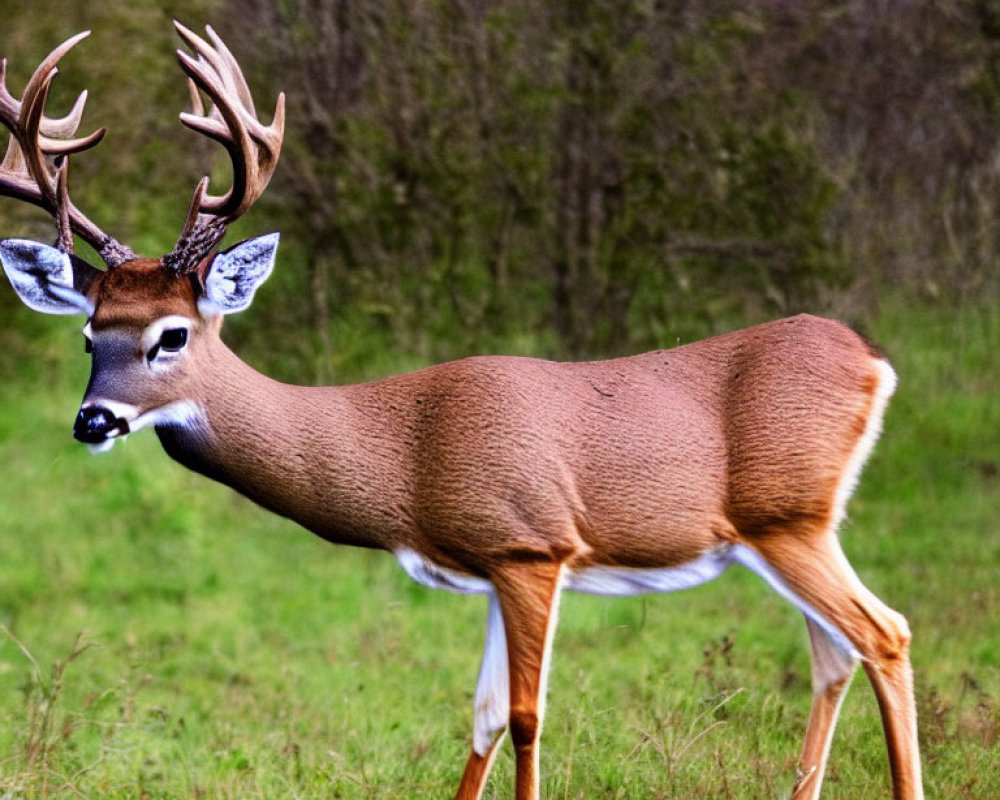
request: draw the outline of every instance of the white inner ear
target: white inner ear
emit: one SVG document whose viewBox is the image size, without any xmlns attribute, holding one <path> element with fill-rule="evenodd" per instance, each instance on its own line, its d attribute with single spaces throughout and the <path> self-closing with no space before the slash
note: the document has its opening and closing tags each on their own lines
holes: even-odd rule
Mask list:
<svg viewBox="0 0 1000 800">
<path fill-rule="evenodd" d="M 279 234 L 273 233 L 245 241 L 224 252 L 217 254 L 212 261 L 205 279 L 205 292 L 198 302 L 199 311 L 204 316 L 235 313 L 246 309 L 252 302 L 256 290 L 269 277 L 274 265 Z"/>
<path fill-rule="evenodd" d="M 34 311 L 51 314 L 93 313 L 93 306 L 87 298 L 74 289 L 73 269 L 69 256 L 55 248 L 28 240 L 8 239 L 0 242 L 0 259 L 13 287 L 23 302 Z"/>
</svg>

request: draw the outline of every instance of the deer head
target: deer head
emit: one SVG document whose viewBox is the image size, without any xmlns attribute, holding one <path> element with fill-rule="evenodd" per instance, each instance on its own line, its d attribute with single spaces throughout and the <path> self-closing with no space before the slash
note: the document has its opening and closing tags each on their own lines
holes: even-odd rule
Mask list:
<svg viewBox="0 0 1000 800">
<path fill-rule="evenodd" d="M 68 156 L 94 146 L 104 137 L 104 128 L 84 138 L 74 138 L 82 116 L 87 93 L 82 93 L 68 115 L 60 120 L 44 116 L 44 107 L 60 59 L 88 33 L 81 33 L 56 48 L 35 70 L 19 102 L 5 88 L 5 60 L 0 67 L 0 119 L 11 135 L 0 171 L 0 193 L 30 202 L 51 212 L 59 228 L 55 247 L 17 238 L 0 241 L 0 260 L 21 300 L 33 310 L 53 314 L 86 314 L 86 349 L 92 356 L 91 378 L 74 427 L 74 437 L 97 450 L 109 449 L 116 439 L 140 428 L 191 416 L 190 385 L 198 364 L 218 339 L 222 316 L 246 309 L 273 266 L 279 235 L 272 234 L 245 241 L 224 252 L 214 253 L 229 224 L 248 210 L 263 192 L 276 166 L 284 129 L 284 95 L 280 95 L 269 127 L 259 122 L 247 84 L 234 57 L 210 27 L 207 31 L 211 44 L 176 22 L 177 32 L 196 55 L 178 51 L 180 65 L 189 78 L 193 112 L 181 114 L 182 123 L 223 145 L 232 159 L 233 184 L 224 195 L 209 195 L 207 176 L 197 184 L 182 231 L 173 251 L 160 258 L 141 258 L 102 231 L 70 202 L 68 190 Z M 74 233 L 91 245 L 108 265 L 104 271 L 73 254 Z M 201 91 L 213 102 L 208 114 L 204 110 Z"/>
</svg>

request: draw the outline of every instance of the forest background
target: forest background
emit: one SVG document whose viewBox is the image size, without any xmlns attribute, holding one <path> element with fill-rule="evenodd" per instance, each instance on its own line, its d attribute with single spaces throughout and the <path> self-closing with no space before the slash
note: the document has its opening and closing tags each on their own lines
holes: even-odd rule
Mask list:
<svg viewBox="0 0 1000 800">
<path fill-rule="evenodd" d="M 64 59 L 48 108 L 61 114 L 84 87 L 91 91 L 82 129 L 109 128 L 103 144 L 72 159 L 73 200 L 104 229 L 146 256 L 172 248 L 197 179 L 208 170 L 218 192 L 229 178 L 225 154 L 176 120 L 189 103 L 171 20 L 214 27 L 241 61 L 265 122 L 280 89 L 289 96 L 283 159 L 263 200 L 232 229 L 228 241 L 281 230 L 278 267 L 249 312 L 227 319 L 225 337 L 241 356 L 269 375 L 295 382 L 358 381 L 477 352 L 589 359 L 669 346 L 803 310 L 842 318 L 883 344 L 902 378 L 873 462 L 866 471 L 842 540 L 865 582 L 911 619 L 928 796 L 1000 797 L 1000 580 L 1000 375 L 995 357 L 1000 338 L 1000 4 L 989 0 L 908 1 L 460 0 L 102 0 L 0 0 L 0 54 L 8 59 L 7 85 L 17 97 L 33 67 L 58 43 L 84 28 L 94 32 Z M 485 610 L 470 600 L 413 587 L 386 556 L 330 547 L 171 463 L 148 434 L 93 460 L 69 436 L 88 368 L 77 324 L 32 313 L 0 285 L 0 797 L 444 797 L 456 783 L 469 739 L 472 694 Z M 728 575 L 718 585 L 671 598 L 566 598 L 557 645 L 543 755 L 545 797 L 778 797 L 790 789 L 810 692 L 804 629 L 796 615 L 750 576 Z M 845 706 L 825 798 L 887 796 L 887 772 L 874 699 L 860 681 Z M 0 198 L 0 235 L 53 240 L 53 223 L 39 210 Z M 513 763 L 503 752 L 488 795 L 508 795 Z"/>
<path fill-rule="evenodd" d="M 74 200 L 112 234 L 150 256 L 168 251 L 175 240 L 195 181 L 208 169 L 224 187 L 227 165 L 221 149 L 182 127 L 175 116 L 187 106 L 187 88 L 174 61 L 173 16 L 195 26 L 210 19 L 242 61 L 266 120 L 278 90 L 288 91 L 288 124 L 282 162 L 265 199 L 229 239 L 274 229 L 283 232 L 281 269 L 249 322 L 234 320 L 231 333 L 288 378 L 353 378 L 388 350 L 430 361 L 488 350 L 527 349 L 538 356 L 603 356 L 668 345 L 804 309 L 862 322 L 888 286 L 919 298 L 953 302 L 998 292 L 998 135 L 1000 128 L 1000 6 L 984 1 L 800 3 L 777 0 L 714 3 L 592 0 L 557 3 L 473 0 L 355 3 L 344 0 L 106 2 L 100 8 L 50 1 L 5 3 L 3 42 L 12 87 L 21 86 L 41 54 L 79 28 L 94 31 L 66 60 L 49 108 L 65 108 L 82 87 L 91 89 L 86 125 L 110 129 L 103 146 L 73 161 Z M 0 207 L 3 231 L 51 239 L 51 223 L 36 211 L 6 201 Z M 8 312 L 17 300 L 4 292 L 0 307 Z"/>
</svg>

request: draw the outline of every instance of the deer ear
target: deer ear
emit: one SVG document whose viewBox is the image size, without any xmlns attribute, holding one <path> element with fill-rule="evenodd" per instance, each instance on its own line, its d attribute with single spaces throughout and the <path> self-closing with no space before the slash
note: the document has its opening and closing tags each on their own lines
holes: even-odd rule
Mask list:
<svg viewBox="0 0 1000 800">
<path fill-rule="evenodd" d="M 89 316 L 93 314 L 94 306 L 84 293 L 94 278 L 101 273 L 86 262 L 50 246 L 23 239 L 7 239 L 0 242 L 0 261 L 19 298 L 32 310 L 50 314 L 68 314 L 83 313 Z"/>
<path fill-rule="evenodd" d="M 279 237 L 277 232 L 244 241 L 217 255 L 209 262 L 203 277 L 203 293 L 198 302 L 199 311 L 205 316 L 236 313 L 245 310 L 252 302 L 255 292 L 270 274 L 274 264 Z"/>
</svg>

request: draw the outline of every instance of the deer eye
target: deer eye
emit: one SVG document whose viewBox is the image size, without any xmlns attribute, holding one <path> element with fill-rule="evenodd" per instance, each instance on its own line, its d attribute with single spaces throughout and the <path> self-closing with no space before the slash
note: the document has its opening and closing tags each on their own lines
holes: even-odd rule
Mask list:
<svg viewBox="0 0 1000 800">
<path fill-rule="evenodd" d="M 176 352 L 183 348 L 187 341 L 188 331 L 184 328 L 172 328 L 163 331 L 159 341 L 159 347 L 163 350 L 169 352 Z"/>
<path fill-rule="evenodd" d="M 141 345 L 146 354 L 145 358 L 149 365 L 153 366 L 158 357 L 162 357 L 162 366 L 177 360 L 179 354 L 184 348 L 188 342 L 190 330 L 192 326 L 192 320 L 180 315 L 170 315 L 160 318 L 151 323 L 143 332 L 141 338 Z"/>
<path fill-rule="evenodd" d="M 148 362 L 152 363 L 161 352 L 170 354 L 179 352 L 185 346 L 188 336 L 188 332 L 187 328 L 181 327 L 175 328 L 167 328 L 161 331 L 159 338 L 152 346 L 147 353 L 146 358 Z"/>
</svg>

